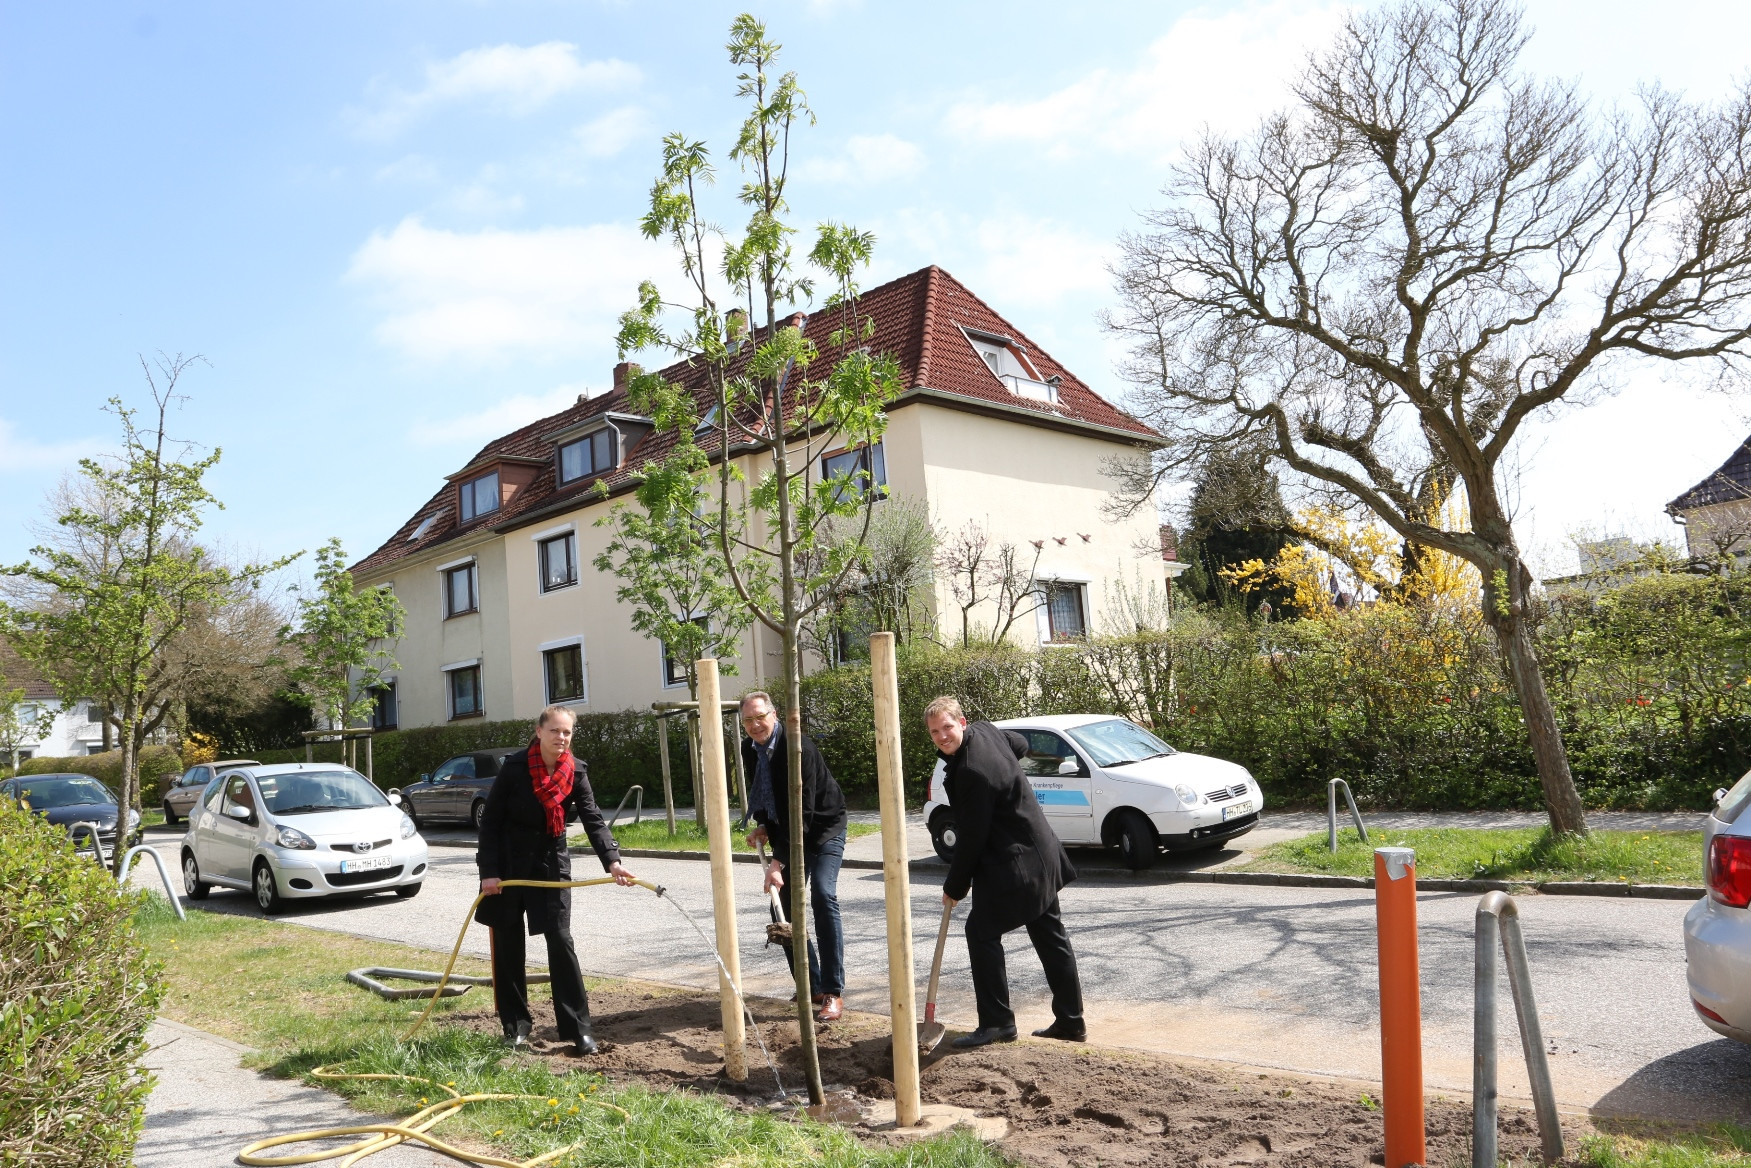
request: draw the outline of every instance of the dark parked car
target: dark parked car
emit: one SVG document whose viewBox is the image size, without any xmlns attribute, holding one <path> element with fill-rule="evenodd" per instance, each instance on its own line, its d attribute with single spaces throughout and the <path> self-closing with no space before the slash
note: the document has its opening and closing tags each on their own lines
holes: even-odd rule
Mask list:
<svg viewBox="0 0 1751 1168">
<path fill-rule="evenodd" d="M 64 773 L 23 776 L 0 782 L 0 797 L 7 797 L 41 815 L 54 824 L 68 826 L 81 822 L 94 823 L 105 851 L 112 854 L 116 846 L 118 809 L 116 797 L 104 783 L 83 774 Z M 125 847 L 140 841 L 140 814 L 130 809 Z M 79 843 L 86 849 L 90 848 L 90 832 L 79 832 Z"/>
<path fill-rule="evenodd" d="M 400 790 L 404 809 L 419 827 L 441 821 L 463 821 L 478 830 L 482 811 L 504 758 L 524 751 L 528 747 L 506 747 L 473 752 L 448 759 L 435 772 L 420 775 L 420 780 Z"/>
<path fill-rule="evenodd" d="M 254 760 L 232 759 L 194 765 L 170 784 L 162 801 L 162 807 L 166 823 L 173 825 L 186 818 L 207 784 L 219 773 L 235 767 L 261 765 Z"/>
</svg>

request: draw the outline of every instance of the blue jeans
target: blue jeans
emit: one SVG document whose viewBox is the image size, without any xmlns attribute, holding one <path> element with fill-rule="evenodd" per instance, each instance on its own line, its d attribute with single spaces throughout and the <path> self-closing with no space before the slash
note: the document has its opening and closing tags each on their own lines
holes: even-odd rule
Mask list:
<svg viewBox="0 0 1751 1168">
<path fill-rule="evenodd" d="M 843 935 L 837 891 L 837 882 L 842 865 L 847 836 L 844 830 L 812 850 L 805 845 L 805 877 L 810 884 L 812 914 L 820 948 L 813 939 L 809 940 L 807 950 L 812 992 L 838 997 L 844 994 L 844 956 Z M 791 891 L 788 864 L 784 864 L 786 886 L 780 893 L 781 907 L 786 921 L 791 919 Z"/>
</svg>

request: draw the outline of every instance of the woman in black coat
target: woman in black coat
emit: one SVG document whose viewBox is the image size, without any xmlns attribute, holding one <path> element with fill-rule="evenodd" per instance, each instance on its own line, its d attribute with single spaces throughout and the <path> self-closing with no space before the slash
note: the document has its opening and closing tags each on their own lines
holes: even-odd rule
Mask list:
<svg viewBox="0 0 1751 1168">
<path fill-rule="evenodd" d="M 950 907 L 973 892 L 973 903 L 965 928 L 978 1012 L 979 1029 L 954 1041 L 957 1046 L 974 1047 L 1016 1038 L 1015 1016 L 1010 1006 L 1002 934 L 1024 926 L 1042 964 L 1052 995 L 1053 1025 L 1033 1032 L 1037 1036 L 1079 1041 L 1086 1037 L 1078 968 L 1059 910 L 1058 892 L 1077 876 L 1061 843 L 1047 821 L 1018 763 L 1027 750 L 1026 738 L 983 721 L 969 724 L 955 698 L 933 700 L 926 712 L 927 727 L 945 763 L 945 785 L 955 817 L 957 841 L 942 897 Z"/>
<path fill-rule="evenodd" d="M 482 900 L 475 919 L 493 929 L 493 971 L 495 1003 L 507 1041 L 514 1046 L 526 1045 L 532 1022 L 527 999 L 524 932 L 545 935 L 557 1027 L 562 1040 L 572 1043 L 578 1056 L 595 1053 L 586 992 L 570 931 L 571 889 L 500 888 L 500 880 L 526 879 L 560 881 L 572 880 L 565 826 L 572 818 L 580 819 L 605 870 L 624 886 L 635 878 L 620 862 L 617 846 L 593 797 L 585 764 L 569 753 L 576 716 L 564 706 L 548 706 L 537 721 L 535 738 L 527 752 L 506 757 L 490 791 L 482 816 L 477 855 Z"/>
</svg>

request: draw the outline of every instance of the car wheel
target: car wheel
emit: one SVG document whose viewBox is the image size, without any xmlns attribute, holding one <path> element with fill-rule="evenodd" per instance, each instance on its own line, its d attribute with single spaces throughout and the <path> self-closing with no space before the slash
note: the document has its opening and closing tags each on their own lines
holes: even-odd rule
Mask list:
<svg viewBox="0 0 1751 1168">
<path fill-rule="evenodd" d="M 1158 855 L 1158 839 L 1151 821 L 1139 811 L 1127 810 L 1121 814 L 1116 834 L 1116 840 L 1122 861 L 1131 871 L 1140 871 L 1152 867 Z"/>
<path fill-rule="evenodd" d="M 179 818 L 175 813 L 167 798 L 162 805 L 165 825 L 174 825 L 179 822 Z"/>
<path fill-rule="evenodd" d="M 424 882 L 417 882 L 415 883 L 397 886 L 394 890 L 397 896 L 402 899 L 410 899 L 418 895 Z"/>
<path fill-rule="evenodd" d="M 933 848 L 939 858 L 946 863 L 952 862 L 957 839 L 957 833 L 953 815 L 946 811 L 940 811 L 930 820 L 929 827 Z"/>
<path fill-rule="evenodd" d="M 198 865 L 193 853 L 184 851 L 182 865 L 185 896 L 191 899 L 200 900 L 206 899 L 211 889 L 211 885 L 201 880 Z"/>
<path fill-rule="evenodd" d="M 285 903 L 278 890 L 277 883 L 270 865 L 264 860 L 258 860 L 253 873 L 252 886 L 257 905 L 264 914 L 275 915 L 284 909 Z"/>
<path fill-rule="evenodd" d="M 481 831 L 485 805 L 485 799 L 476 799 L 472 805 L 470 813 L 469 821 L 473 829 L 477 832 Z"/>
</svg>

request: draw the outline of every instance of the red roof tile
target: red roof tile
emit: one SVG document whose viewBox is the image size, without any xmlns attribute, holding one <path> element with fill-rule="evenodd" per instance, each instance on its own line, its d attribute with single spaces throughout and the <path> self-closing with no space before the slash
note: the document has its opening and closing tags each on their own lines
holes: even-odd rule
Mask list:
<svg viewBox="0 0 1751 1168">
<path fill-rule="evenodd" d="M 1032 412 L 1042 425 L 1097 431 L 1151 445 L 1161 441 L 1156 431 L 1106 401 L 943 269 L 931 266 L 866 291 L 859 299 L 860 314 L 875 320 L 875 335 L 866 343 L 875 352 L 892 354 L 899 364 L 908 395 L 930 391 L 940 401 L 1001 409 L 1020 423 Z M 466 465 L 484 465 L 500 458 L 535 458 L 547 463 L 508 505 L 476 522 L 458 526 L 453 519 L 454 489 L 447 482 L 384 544 L 352 567 L 354 572 L 371 573 L 405 557 L 479 528 L 505 528 L 578 500 L 597 489 L 597 477 L 560 487 L 555 483 L 551 435 L 607 413 L 630 412 L 625 392 L 613 392 L 594 398 L 580 398 L 575 405 L 487 443 Z M 961 328 L 1008 337 L 1047 381 L 1056 377 L 1056 403 L 1018 397 L 985 365 Z M 674 442 L 674 436 L 651 432 L 634 444 L 617 469 L 600 478 L 612 495 L 632 486 L 637 468 L 664 455 Z M 706 369 L 683 360 L 660 371 L 667 380 L 694 389 L 703 403 L 711 400 Z M 805 334 L 827 355 L 838 316 L 823 309 L 807 319 Z M 429 519 L 433 520 L 417 540 L 409 538 Z"/>
</svg>

